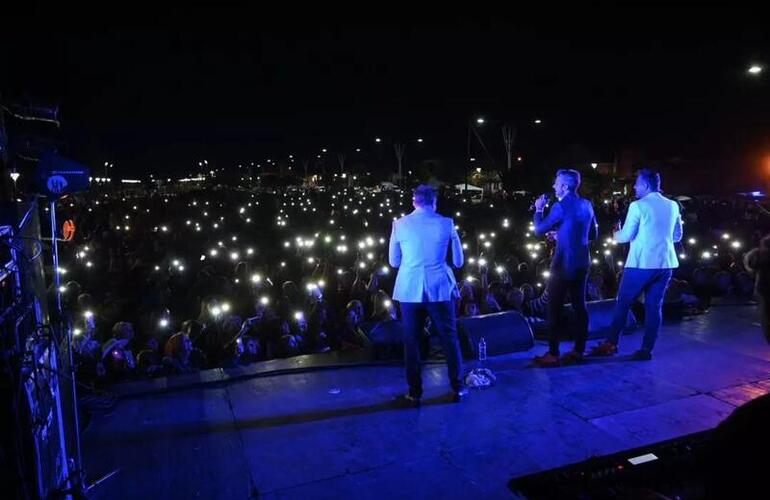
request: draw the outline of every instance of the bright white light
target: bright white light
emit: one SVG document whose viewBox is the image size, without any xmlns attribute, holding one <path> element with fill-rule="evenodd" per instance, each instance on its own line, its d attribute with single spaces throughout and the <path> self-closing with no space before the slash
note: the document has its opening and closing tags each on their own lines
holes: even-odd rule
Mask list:
<svg viewBox="0 0 770 500">
<path fill-rule="evenodd" d="M 169 323 L 168 319 L 164 318 L 161 318 L 159 322 L 159 326 L 162 328 L 166 328 L 169 324 Z"/>
<path fill-rule="evenodd" d="M 269 302 L 269 298 L 265 296 L 264 296 L 260 298 L 260 304 L 263 305 L 267 305 Z"/>
<path fill-rule="evenodd" d="M 722 239 L 726 240 L 730 239 L 730 235 L 727 233 L 726 233 L 722 235 Z"/>
<path fill-rule="evenodd" d="M 748 73 L 753 74 L 755 75 L 760 73 L 763 71 L 763 67 L 758 65 L 753 65 L 749 67 L 748 72 Z"/>
<path fill-rule="evenodd" d="M 86 319 L 89 319 L 93 317 L 93 312 L 89 310 L 86 310 L 83 314 Z"/>
<path fill-rule="evenodd" d="M 212 315 L 216 316 L 215 317 L 219 316 L 222 312 L 221 308 L 217 306 L 214 306 L 211 311 Z"/>
<path fill-rule="evenodd" d="M 551 274 L 549 271 L 545 271 L 541 274 L 543 274 L 543 277 L 548 278 L 552 275 Z"/>
<path fill-rule="evenodd" d="M 261 282 L 262 278 L 259 274 L 253 274 L 251 277 L 252 284 L 253 283 L 257 283 Z"/>
<path fill-rule="evenodd" d="M 732 247 L 737 249 L 741 247 L 741 243 L 738 241 L 733 241 L 731 244 Z"/>
<path fill-rule="evenodd" d="M 497 266 L 496 268 L 496 272 L 499 274 L 501 274 L 503 273 L 505 269 L 501 266 Z"/>
<path fill-rule="evenodd" d="M 682 259 L 686 259 L 686 254 L 682 253 L 680 255 L 679 253 L 679 258 Z"/>
<path fill-rule="evenodd" d="M 239 254 L 236 252 L 232 252 L 230 255 L 231 260 L 237 260 L 239 258 Z"/>
<path fill-rule="evenodd" d="M 688 241 L 689 244 L 691 245 L 695 245 L 697 242 L 695 238 L 690 238 Z"/>
<path fill-rule="evenodd" d="M 228 304 L 230 303 L 223 303 L 221 306 L 223 312 L 229 312 L 231 308 L 232 307 Z"/>
<path fill-rule="evenodd" d="M 65 293 L 66 291 L 66 287 L 64 286 L 60 286 L 59 288 L 59 292 L 61 293 Z"/>
<path fill-rule="evenodd" d="M 252 255 L 254 253 L 254 249 L 252 248 L 248 248 L 247 251 L 247 255 Z"/>
<path fill-rule="evenodd" d="M 707 260 L 711 258 L 712 256 L 711 252 L 705 251 L 701 254 L 702 258 Z"/>
<path fill-rule="evenodd" d="M 590 164 L 592 168 L 592 169 L 596 169 L 598 167 L 598 163 L 592 163 Z"/>
<path fill-rule="evenodd" d="M 293 316 L 295 320 L 299 321 L 300 320 L 303 318 L 303 313 L 299 311 L 296 311 Z"/>
<path fill-rule="evenodd" d="M 73 331 L 73 335 L 75 336 L 79 336 L 82 332 L 83 331 L 79 328 L 74 328 Z"/>
<path fill-rule="evenodd" d="M 480 117 L 481 118 L 477 118 L 476 123 L 479 124 L 483 124 L 485 123 L 485 119 Z"/>
</svg>

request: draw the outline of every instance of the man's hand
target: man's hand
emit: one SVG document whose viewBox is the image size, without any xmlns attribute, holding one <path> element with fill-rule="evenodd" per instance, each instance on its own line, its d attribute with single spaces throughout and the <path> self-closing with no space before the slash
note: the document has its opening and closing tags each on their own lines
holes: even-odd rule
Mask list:
<svg viewBox="0 0 770 500">
<path fill-rule="evenodd" d="M 557 231 L 550 231 L 546 233 L 546 238 L 550 241 L 554 241 L 554 242 L 558 240 L 558 235 Z"/>
<path fill-rule="evenodd" d="M 536 211 L 541 212 L 543 211 L 548 202 L 548 197 L 549 196 L 544 194 L 537 198 L 536 202 L 535 200 L 535 205 Z"/>
</svg>

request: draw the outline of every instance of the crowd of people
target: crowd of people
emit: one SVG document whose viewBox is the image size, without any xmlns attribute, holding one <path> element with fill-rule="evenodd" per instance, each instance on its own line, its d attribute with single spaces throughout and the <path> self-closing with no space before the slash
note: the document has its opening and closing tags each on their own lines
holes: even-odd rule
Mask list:
<svg viewBox="0 0 770 500">
<path fill-rule="evenodd" d="M 79 377 L 102 384 L 138 378 L 186 373 L 212 367 L 232 367 L 265 360 L 332 351 L 369 351 L 373 357 L 382 338 L 398 338 L 398 303 L 390 300 L 396 271 L 388 266 L 388 240 L 393 219 L 412 210 L 409 192 L 348 187 L 317 189 L 250 190 L 219 187 L 175 192 L 139 191 L 99 191 L 67 198 L 60 202 L 58 220 L 73 220 L 77 228 L 74 240 L 60 245 L 60 294 L 74 334 Z M 456 303 L 458 316 L 470 316 L 517 309 L 537 328 L 546 321 L 549 254 L 554 242 L 536 237 L 531 225 L 532 196 L 511 196 L 501 192 L 477 204 L 459 194 L 448 193 L 439 200 L 439 212 L 454 219 L 463 243 L 465 266 L 457 272 L 460 299 Z M 712 296 L 731 294 L 750 298 L 755 283 L 740 259 L 768 229 L 770 219 L 761 203 L 747 197 L 683 199 L 684 238 L 678 250 L 681 264 L 667 293 L 666 302 L 681 314 L 705 311 Z M 601 235 L 593 244 L 587 300 L 614 298 L 626 250 L 608 236 L 631 200 L 617 195 L 593 199 Z"/>
</svg>

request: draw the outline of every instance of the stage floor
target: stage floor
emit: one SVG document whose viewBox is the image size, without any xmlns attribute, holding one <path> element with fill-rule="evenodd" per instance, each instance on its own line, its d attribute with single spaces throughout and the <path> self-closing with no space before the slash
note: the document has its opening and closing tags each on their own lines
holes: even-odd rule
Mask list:
<svg viewBox="0 0 770 500">
<path fill-rule="evenodd" d="M 243 498 L 296 499 L 323 498 L 486 498 L 511 497 L 505 485 L 514 477 L 712 428 L 744 402 L 770 391 L 770 352 L 759 327 L 756 306 L 726 305 L 713 307 L 709 313 L 663 329 L 652 361 L 598 360 L 579 366 L 544 370 L 531 367 L 531 357 L 545 348 L 488 359 L 487 365 L 499 376 L 495 387 L 473 392 L 459 405 L 448 402 L 445 365 L 430 365 L 424 372 L 426 399 L 422 409 L 394 410 L 391 397 L 406 390 L 401 366 L 365 366 L 256 377 L 237 377 L 238 373 L 213 370 L 191 378 L 208 383 L 170 388 L 164 380 L 127 385 L 119 390 L 127 394 L 109 414 L 96 415 L 83 437 L 83 450 L 88 476 L 97 476 L 119 467 L 121 472 L 92 491 L 95 499 Z M 627 354 L 638 348 L 642 333 L 622 337 L 621 352 Z M 156 388 L 167 389 L 161 393 L 144 392 Z"/>
</svg>

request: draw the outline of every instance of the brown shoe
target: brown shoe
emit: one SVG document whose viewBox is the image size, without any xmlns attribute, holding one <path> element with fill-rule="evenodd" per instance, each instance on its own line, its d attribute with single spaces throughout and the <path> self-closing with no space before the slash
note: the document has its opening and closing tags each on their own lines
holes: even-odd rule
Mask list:
<svg viewBox="0 0 770 500">
<path fill-rule="evenodd" d="M 609 341 L 605 341 L 595 346 L 590 352 L 588 356 L 612 356 L 618 352 L 617 344 Z"/>
<path fill-rule="evenodd" d="M 560 359 L 558 355 L 554 355 L 549 352 L 542 355 L 534 357 L 534 361 L 537 366 L 544 368 L 556 367 L 560 366 Z"/>
<path fill-rule="evenodd" d="M 572 351 L 562 356 L 560 361 L 562 365 L 572 365 L 581 363 L 585 359 L 582 353 L 576 351 Z"/>
</svg>

